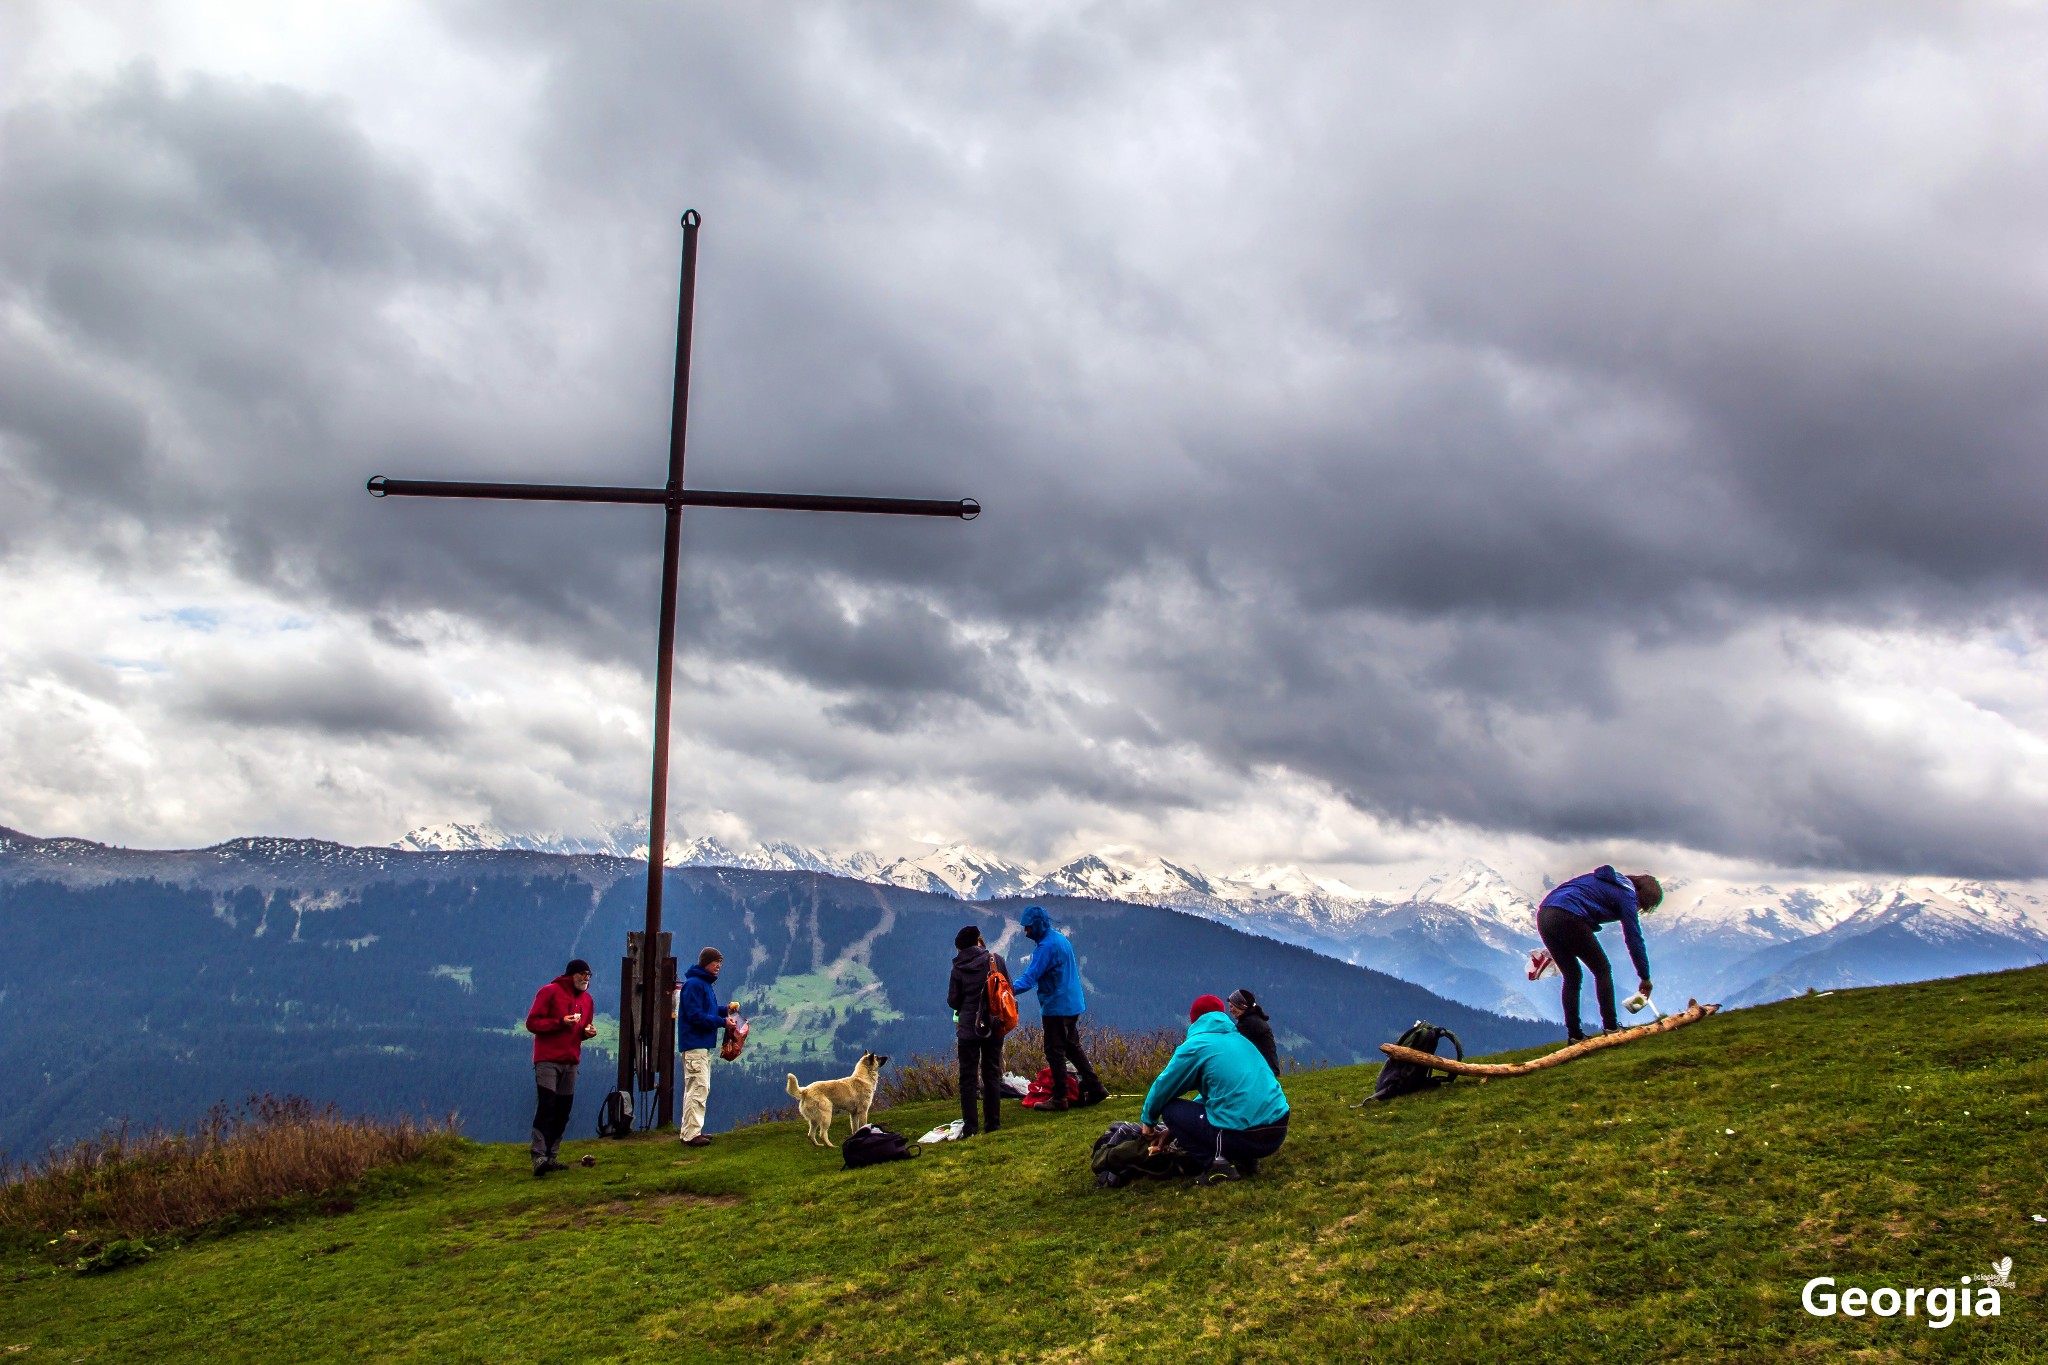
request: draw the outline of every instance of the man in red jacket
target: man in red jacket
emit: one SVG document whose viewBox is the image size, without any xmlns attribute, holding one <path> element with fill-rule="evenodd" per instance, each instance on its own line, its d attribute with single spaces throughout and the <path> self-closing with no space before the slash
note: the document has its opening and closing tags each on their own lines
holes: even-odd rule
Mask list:
<svg viewBox="0 0 2048 1365">
<path fill-rule="evenodd" d="M 537 1101 L 531 1137 L 533 1175 L 540 1177 L 567 1167 L 558 1160 L 560 1144 L 569 1120 L 582 1041 L 596 1035 L 593 998 L 587 993 L 592 971 L 587 963 L 577 958 L 568 963 L 563 974 L 539 989 L 527 1016 L 526 1029 L 535 1036 L 533 1056 Z"/>
</svg>

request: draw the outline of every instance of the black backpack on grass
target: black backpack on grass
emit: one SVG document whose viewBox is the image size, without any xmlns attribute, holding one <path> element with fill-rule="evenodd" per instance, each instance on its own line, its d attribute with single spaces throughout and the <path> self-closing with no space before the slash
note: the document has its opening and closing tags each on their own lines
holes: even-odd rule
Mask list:
<svg viewBox="0 0 2048 1365">
<path fill-rule="evenodd" d="M 1095 1141 L 1089 1160 L 1098 1188 L 1119 1188 L 1142 1178 L 1166 1179 L 1199 1174 L 1209 1166 L 1208 1154 L 1189 1154 L 1174 1146 L 1155 1154 L 1140 1125 L 1126 1121 L 1114 1123 Z"/>
<path fill-rule="evenodd" d="M 892 1161 L 912 1159 L 919 1155 L 919 1148 L 894 1132 L 873 1123 L 854 1131 L 842 1144 L 843 1168 L 850 1170 Z"/>
<path fill-rule="evenodd" d="M 1382 1066 L 1372 1100 L 1384 1101 L 1451 1082 L 1456 1076 L 1449 1074 L 1439 1076 L 1426 1065 L 1389 1056 Z M 1450 1039 L 1458 1060 L 1463 1060 L 1462 1044 L 1451 1031 L 1419 1020 L 1396 1040 L 1395 1045 L 1435 1055 L 1441 1040 Z"/>
<path fill-rule="evenodd" d="M 599 1138 L 625 1138 L 631 1135 L 635 1120 L 633 1096 L 625 1090 L 615 1090 L 608 1093 L 601 1105 L 598 1119 L 597 1130 Z"/>
</svg>

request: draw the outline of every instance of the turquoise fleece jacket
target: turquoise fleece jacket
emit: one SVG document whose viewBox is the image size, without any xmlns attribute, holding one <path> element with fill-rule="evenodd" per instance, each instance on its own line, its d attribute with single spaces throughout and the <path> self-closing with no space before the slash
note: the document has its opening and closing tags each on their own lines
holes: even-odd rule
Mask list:
<svg viewBox="0 0 2048 1365">
<path fill-rule="evenodd" d="M 1190 1090 L 1198 1091 L 1210 1124 L 1216 1128 L 1242 1131 L 1278 1122 L 1289 1114 L 1289 1104 L 1277 1077 L 1253 1044 L 1239 1033 L 1227 1013 L 1213 1011 L 1203 1014 L 1190 1024 L 1186 1035 L 1148 1091 L 1140 1116 L 1142 1123 L 1156 1124 L 1164 1104 Z"/>
</svg>

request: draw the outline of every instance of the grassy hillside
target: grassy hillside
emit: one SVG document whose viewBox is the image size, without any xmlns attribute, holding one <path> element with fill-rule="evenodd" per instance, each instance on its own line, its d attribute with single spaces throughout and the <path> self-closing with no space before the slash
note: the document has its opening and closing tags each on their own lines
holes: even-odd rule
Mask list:
<svg viewBox="0 0 2048 1365">
<path fill-rule="evenodd" d="M 1135 1099 L 1058 1117 L 1010 1109 L 1004 1131 L 898 1165 L 847 1174 L 789 1124 L 749 1129 L 696 1152 L 664 1140 L 575 1144 L 601 1164 L 537 1183 L 517 1148 L 479 1146 L 364 1189 L 350 1209 L 202 1239 L 115 1273 L 81 1277 L 57 1265 L 61 1247 L 8 1247 L 0 1297 L 0 1352 L 26 1361 L 977 1360 L 1918 1360 L 2038 1361 L 2048 1274 L 2048 1094 L 2048 968 L 1797 1000 L 1730 1015 L 1544 1073 L 1352 1109 L 1371 1084 L 1369 1067 L 1296 1078 L 1294 1136 L 1256 1181 L 1208 1189 L 1173 1183 L 1097 1192 L 1084 1166 L 1088 1144 L 1109 1118 L 1133 1115 Z M 1799 1309 L 1800 1286 L 1816 1274 L 1871 1288 L 1950 1285 L 2012 1257 L 2002 1316 L 1929 1330 L 1926 1318 L 1812 1318 Z M 890 1124 L 914 1135 L 949 1112 L 934 1104 L 894 1112 Z"/>
</svg>

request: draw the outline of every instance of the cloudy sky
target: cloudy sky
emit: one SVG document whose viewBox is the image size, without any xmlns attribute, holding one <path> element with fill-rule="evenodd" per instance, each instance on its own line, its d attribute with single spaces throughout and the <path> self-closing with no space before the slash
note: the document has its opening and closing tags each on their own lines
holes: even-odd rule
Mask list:
<svg viewBox="0 0 2048 1365">
<path fill-rule="evenodd" d="M 161 847 L 262 832 L 382 842 L 429 821 L 583 832 L 644 810 L 660 516 L 646 509 L 372 500 L 368 475 L 659 483 L 666 453 L 680 212 L 703 213 L 688 481 L 697 486 L 981 499 L 974 524 L 702 510 L 686 515 L 674 803 L 680 832 L 897 852 L 955 838 L 1036 860 L 1108 845 L 1229 869 L 1285 861 L 1344 874 L 1474 853 L 1555 864 L 1612 856 L 1693 869 L 1769 868 L 2030 877 L 2048 872 L 2048 12 L 2023 4 L 1668 5 L 351 3 L 326 6 L 11 0 L 0 17 L 0 824 Z"/>
</svg>

